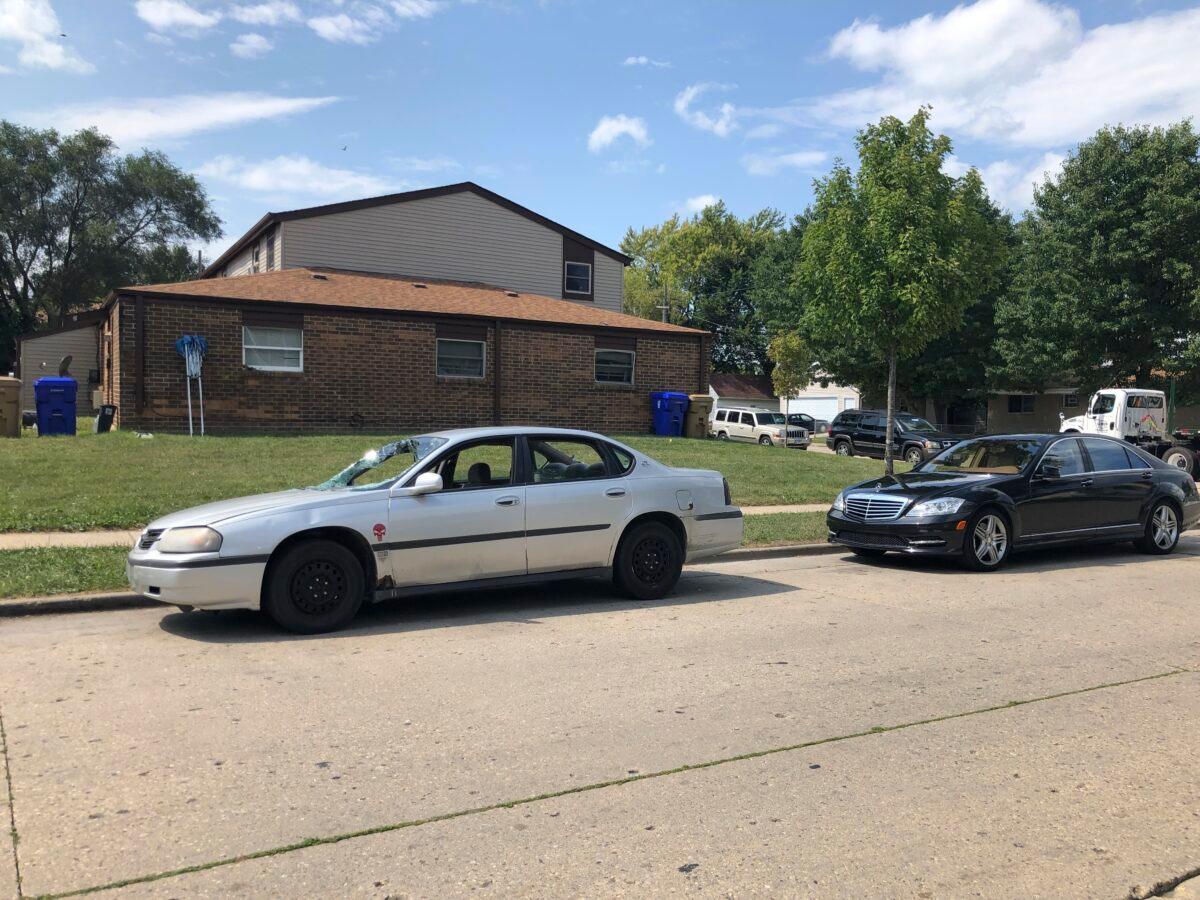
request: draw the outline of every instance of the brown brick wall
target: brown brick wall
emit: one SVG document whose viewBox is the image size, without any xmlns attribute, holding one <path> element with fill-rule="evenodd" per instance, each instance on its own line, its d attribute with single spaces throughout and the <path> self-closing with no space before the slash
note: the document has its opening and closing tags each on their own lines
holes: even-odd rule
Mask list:
<svg viewBox="0 0 1200 900">
<path fill-rule="evenodd" d="M 495 326 L 487 326 L 487 374 L 481 381 L 435 377 L 435 324 L 432 320 L 348 313 L 304 312 L 304 373 L 264 372 L 246 368 L 242 362 L 242 310 L 230 305 L 143 299 L 145 330 L 143 341 L 145 408 L 137 413 L 135 300 L 123 297 L 115 304 L 120 320 L 116 373 L 105 387 L 106 397 L 118 397 L 121 427 L 149 431 L 187 431 L 185 365 L 173 345 L 182 333 L 202 334 L 210 345 L 203 369 L 206 421 L 209 432 L 407 432 L 495 423 Z M 594 333 L 505 323 L 501 324 L 501 424 L 536 424 L 632 433 L 650 430 L 649 391 L 660 389 L 706 391 L 707 367 L 697 338 L 638 335 L 634 387 L 597 385 L 594 380 Z"/>
</svg>

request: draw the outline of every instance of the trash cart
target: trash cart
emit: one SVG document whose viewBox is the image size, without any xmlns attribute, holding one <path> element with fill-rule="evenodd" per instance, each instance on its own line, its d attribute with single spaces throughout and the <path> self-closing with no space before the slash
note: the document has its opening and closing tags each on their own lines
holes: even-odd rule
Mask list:
<svg viewBox="0 0 1200 900">
<path fill-rule="evenodd" d="M 689 399 L 686 393 L 674 391 L 657 391 L 651 393 L 653 433 L 662 436 L 682 436 Z"/>
<path fill-rule="evenodd" d="M 709 420 L 714 402 L 712 396 L 708 394 L 692 394 L 689 398 L 689 404 L 686 416 L 685 435 L 690 438 L 703 439 L 708 436 L 710 424 Z"/>
<path fill-rule="evenodd" d="M 34 381 L 34 392 L 39 436 L 76 434 L 77 390 L 77 381 L 69 377 L 43 377 Z"/>
<path fill-rule="evenodd" d="M 21 380 L 11 377 L 0 377 L 0 437 L 19 437 L 21 432 L 21 421 L 20 398 Z"/>
</svg>

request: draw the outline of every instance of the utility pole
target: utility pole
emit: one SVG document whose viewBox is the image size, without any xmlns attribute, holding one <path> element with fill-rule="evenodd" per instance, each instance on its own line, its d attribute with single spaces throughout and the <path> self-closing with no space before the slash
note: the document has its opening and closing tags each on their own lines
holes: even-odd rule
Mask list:
<svg viewBox="0 0 1200 900">
<path fill-rule="evenodd" d="M 661 310 L 662 318 L 662 323 L 667 323 L 669 307 L 668 290 L 665 280 L 663 286 L 663 303 L 655 308 Z"/>
</svg>

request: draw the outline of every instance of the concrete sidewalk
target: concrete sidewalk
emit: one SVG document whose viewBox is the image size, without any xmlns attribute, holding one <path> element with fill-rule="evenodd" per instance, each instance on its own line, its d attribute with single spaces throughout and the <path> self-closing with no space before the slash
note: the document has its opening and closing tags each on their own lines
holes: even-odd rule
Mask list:
<svg viewBox="0 0 1200 900">
<path fill-rule="evenodd" d="M 46 547 L 70 548 L 85 547 L 132 546 L 141 530 L 106 530 L 86 532 L 45 532 L 0 534 L 0 551 Z M 826 512 L 830 505 L 826 503 L 804 504 L 742 507 L 743 513 L 748 516 L 784 513 Z"/>
</svg>

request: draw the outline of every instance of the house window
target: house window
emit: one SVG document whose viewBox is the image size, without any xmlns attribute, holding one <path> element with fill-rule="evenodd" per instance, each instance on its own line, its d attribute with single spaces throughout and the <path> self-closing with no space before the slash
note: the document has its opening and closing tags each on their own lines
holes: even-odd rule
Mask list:
<svg viewBox="0 0 1200 900">
<path fill-rule="evenodd" d="M 1079 408 L 1079 397 L 1077 393 L 1069 393 L 1063 395 L 1063 407 L 1069 409 Z"/>
<path fill-rule="evenodd" d="M 1035 395 L 1027 394 L 1010 394 L 1008 397 L 1008 412 L 1011 414 L 1030 414 L 1034 412 L 1035 400 Z"/>
<path fill-rule="evenodd" d="M 275 267 L 275 235 L 272 233 L 267 240 L 267 258 L 266 267 L 267 271 L 274 271 Z"/>
<path fill-rule="evenodd" d="M 439 338 L 436 342 L 437 346 L 436 374 L 440 376 L 474 378 L 484 378 L 485 370 L 486 343 L 481 341 L 446 339 Z"/>
<path fill-rule="evenodd" d="M 632 385 L 634 381 L 634 363 L 635 355 L 633 351 L 602 349 L 596 349 L 595 354 L 595 382 L 606 384 L 619 384 Z"/>
<path fill-rule="evenodd" d="M 569 293 L 584 294 L 592 294 L 592 267 L 590 263 L 567 261 L 565 265 L 565 291 Z"/>
<path fill-rule="evenodd" d="M 289 372 L 303 372 L 303 331 L 299 328 L 243 325 L 243 364 L 250 368 L 266 371 Z"/>
<path fill-rule="evenodd" d="M 252 252 L 251 273 L 258 273 L 260 270 L 260 245 L 255 245 Z"/>
</svg>

